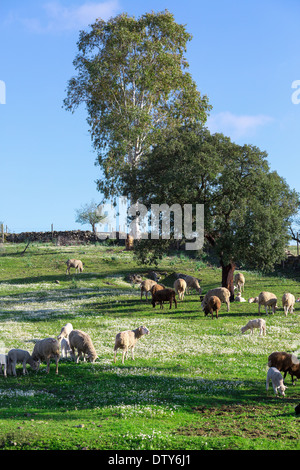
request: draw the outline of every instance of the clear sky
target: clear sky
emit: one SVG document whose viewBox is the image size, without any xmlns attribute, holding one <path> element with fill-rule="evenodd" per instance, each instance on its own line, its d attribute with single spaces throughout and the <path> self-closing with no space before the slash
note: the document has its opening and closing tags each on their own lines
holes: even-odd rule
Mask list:
<svg viewBox="0 0 300 470">
<path fill-rule="evenodd" d="M 212 109 L 207 125 L 212 132 L 222 132 L 240 144 L 252 144 L 267 152 L 271 168 L 285 178 L 290 187 L 300 192 L 299 168 L 300 138 L 300 0 L 143 0 L 109 0 L 105 1 L 65 0 L 0 0 L 0 219 L 11 232 L 50 230 L 52 222 L 55 230 L 90 229 L 75 222 L 75 210 L 92 200 L 100 202 L 101 196 L 96 189 L 95 181 L 99 176 L 99 167 L 94 164 L 96 156 L 92 148 L 84 107 L 79 108 L 73 115 L 62 107 L 68 81 L 75 72 L 72 63 L 76 55 L 79 30 L 86 29 L 98 16 L 106 20 L 122 12 L 138 17 L 147 12 L 168 10 L 174 14 L 175 21 L 184 25 L 193 38 L 188 44 L 187 57 L 191 74 L 201 93 L 208 95 Z M 291 88 L 294 81 L 297 88 Z"/>
</svg>

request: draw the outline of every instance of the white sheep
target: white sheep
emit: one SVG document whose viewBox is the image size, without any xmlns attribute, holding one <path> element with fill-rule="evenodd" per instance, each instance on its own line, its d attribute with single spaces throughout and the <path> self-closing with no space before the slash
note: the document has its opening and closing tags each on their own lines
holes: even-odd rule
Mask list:
<svg viewBox="0 0 300 470">
<path fill-rule="evenodd" d="M 268 314 L 268 310 L 272 309 L 272 313 L 275 313 L 275 309 L 277 308 L 277 297 L 272 293 L 264 291 L 262 291 L 259 295 L 258 297 L 253 298 L 249 299 L 250 304 L 251 302 L 258 303 L 258 312 L 260 315 L 260 307 L 264 305 L 266 312 L 266 314 Z"/>
<path fill-rule="evenodd" d="M 204 310 L 210 296 L 216 296 L 220 299 L 221 303 L 226 303 L 227 307 L 227 311 L 229 312 L 230 308 L 230 292 L 227 288 L 221 287 L 219 288 L 211 289 L 211 290 L 207 292 L 202 301 L 201 305 Z"/>
<path fill-rule="evenodd" d="M 72 330 L 69 335 L 69 341 L 70 347 L 72 351 L 72 355 L 77 364 L 82 355 L 85 362 L 85 357 L 86 355 L 89 362 L 94 362 L 98 357 L 90 337 L 88 334 L 80 330 Z M 76 359 L 75 352 L 76 348 L 78 354 Z"/>
<path fill-rule="evenodd" d="M 198 292 L 199 296 L 202 292 L 202 290 L 199 284 L 199 280 L 193 276 L 185 275 L 184 279 L 186 282 L 187 288 L 187 292 L 189 295 L 192 291 L 192 289 L 194 289 Z"/>
<path fill-rule="evenodd" d="M 234 277 L 234 283 L 236 286 L 238 291 L 240 292 L 244 291 L 245 279 L 244 275 L 241 273 L 236 273 Z"/>
<path fill-rule="evenodd" d="M 2 369 L 3 371 L 4 377 L 7 377 L 8 361 L 7 354 L 1 353 L 0 356 L 0 371 L 2 375 Z"/>
<path fill-rule="evenodd" d="M 37 370 L 39 365 L 37 361 L 33 359 L 29 352 L 21 349 L 12 349 L 8 352 L 7 357 L 8 365 L 8 369 L 12 375 L 17 376 L 16 369 L 16 364 L 18 363 L 22 363 L 23 367 L 23 375 L 27 374 L 26 365 L 29 364 L 33 370 Z"/>
<path fill-rule="evenodd" d="M 238 293 L 234 299 L 234 301 L 239 302 L 246 302 L 246 301 L 242 296 L 241 298 L 241 293 Z"/>
<path fill-rule="evenodd" d="M 65 358 L 66 357 L 68 356 L 68 353 L 71 354 L 71 350 L 70 345 L 68 338 L 63 337 L 61 340 L 60 344 L 61 346 L 61 357 Z"/>
<path fill-rule="evenodd" d="M 266 389 L 268 392 L 269 386 L 269 382 L 271 379 L 272 383 L 273 389 L 276 396 L 278 396 L 278 389 L 284 398 L 285 394 L 286 387 L 283 382 L 283 378 L 280 372 L 277 368 L 271 366 L 268 370 L 267 374 L 266 383 Z"/>
<path fill-rule="evenodd" d="M 187 287 L 187 284 L 185 280 L 181 278 L 178 279 L 174 281 L 174 289 L 178 296 L 179 300 L 183 300 L 184 299 L 184 295 Z"/>
<path fill-rule="evenodd" d="M 129 330 L 123 331 L 118 333 L 115 338 L 114 355 L 114 362 L 116 362 L 116 355 L 118 349 L 122 349 L 122 364 L 124 364 L 124 361 L 127 357 L 128 350 L 131 349 L 132 360 L 134 360 L 134 349 L 137 342 L 140 337 L 146 334 L 149 334 L 149 330 L 145 326 L 141 326 L 134 330 Z"/>
<path fill-rule="evenodd" d="M 145 279 L 147 280 L 142 281 L 140 285 L 141 293 L 141 299 L 142 301 L 142 296 L 144 291 L 145 293 L 146 300 L 148 300 L 147 295 L 148 297 L 148 294 L 151 290 L 152 287 L 157 284 L 157 282 L 153 280 L 149 279 Z"/>
<path fill-rule="evenodd" d="M 57 337 L 58 340 L 61 340 L 63 338 L 68 338 L 68 337 L 70 333 L 73 329 L 73 327 L 71 323 L 66 323 L 61 329 L 61 331 L 59 335 Z"/>
<path fill-rule="evenodd" d="M 58 374 L 58 364 L 60 356 L 60 342 L 55 338 L 45 338 L 47 339 L 38 340 L 35 345 L 32 354 L 32 358 L 36 361 L 38 361 L 38 371 L 41 361 L 46 361 L 47 367 L 46 373 L 49 373 L 50 367 L 50 359 L 54 357 L 56 364 L 56 374 Z"/>
<path fill-rule="evenodd" d="M 288 313 L 290 313 L 292 314 L 294 310 L 295 301 L 295 297 L 293 294 L 289 293 L 285 293 L 282 297 L 282 303 L 284 310 L 285 315 L 286 317 Z"/>
<path fill-rule="evenodd" d="M 260 330 L 259 336 L 260 335 L 266 335 L 266 323 L 264 319 L 258 318 L 260 319 L 254 319 L 249 321 L 245 326 L 241 328 L 241 332 L 244 333 L 248 330 L 250 329 L 252 335 L 254 332 L 254 328 L 259 328 Z"/>
<path fill-rule="evenodd" d="M 81 260 L 72 259 L 68 259 L 66 263 L 67 265 L 67 267 L 66 274 L 70 274 L 70 267 L 75 268 L 75 272 L 77 273 L 79 272 L 83 272 L 83 264 Z"/>
<path fill-rule="evenodd" d="M 68 338 L 70 333 L 73 329 L 73 327 L 71 323 L 66 323 L 61 329 L 61 333 L 57 336 L 57 340 L 60 342 L 61 350 L 61 356 L 63 357 L 67 357 L 68 353 L 72 352 L 71 351 L 71 350 Z"/>
</svg>

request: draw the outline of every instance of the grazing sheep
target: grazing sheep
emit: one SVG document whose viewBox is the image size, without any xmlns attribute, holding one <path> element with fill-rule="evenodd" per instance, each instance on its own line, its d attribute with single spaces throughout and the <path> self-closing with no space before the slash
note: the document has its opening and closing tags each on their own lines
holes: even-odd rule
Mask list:
<svg viewBox="0 0 300 470">
<path fill-rule="evenodd" d="M 268 360 L 268 367 L 276 367 L 279 371 L 284 372 L 284 380 L 288 372 L 291 376 L 293 386 L 294 384 L 294 375 L 296 378 L 300 378 L 300 363 L 297 357 L 293 354 L 288 353 L 284 352 L 274 352 L 269 355 Z"/>
<path fill-rule="evenodd" d="M 149 330 L 145 326 L 141 326 L 134 330 L 128 330 L 118 333 L 115 338 L 114 355 L 114 362 L 116 362 L 117 349 L 122 349 L 122 364 L 124 364 L 124 361 L 127 357 L 128 349 L 131 349 L 132 360 L 134 360 L 134 349 L 137 342 L 140 337 L 146 334 L 149 334 Z"/>
<path fill-rule="evenodd" d="M 254 332 L 254 328 L 259 328 L 260 330 L 259 336 L 260 335 L 266 335 L 266 323 L 264 319 L 258 318 L 260 319 L 255 319 L 251 320 L 243 327 L 241 329 L 242 334 L 246 332 L 246 331 L 250 329 L 252 335 Z"/>
<path fill-rule="evenodd" d="M 199 280 L 193 276 L 185 275 L 184 280 L 186 281 L 187 287 L 187 293 L 190 294 L 191 294 L 193 288 L 194 289 L 200 294 L 202 293 L 202 290 L 199 284 Z"/>
<path fill-rule="evenodd" d="M 47 367 L 46 373 L 49 373 L 50 367 L 50 359 L 54 357 L 56 364 L 56 374 L 58 374 L 58 363 L 60 356 L 60 345 L 59 341 L 55 338 L 47 338 L 39 341 L 35 345 L 32 354 L 32 358 L 36 361 L 38 361 L 38 371 L 41 361 L 46 361 Z"/>
<path fill-rule="evenodd" d="M 289 293 L 285 293 L 282 297 L 282 303 L 284 310 L 285 315 L 286 317 L 288 313 L 293 313 L 295 301 L 295 297 L 293 294 Z"/>
<path fill-rule="evenodd" d="M 260 310 L 261 306 L 265 306 L 266 313 L 268 316 L 268 310 L 272 309 L 272 313 L 274 314 L 277 307 L 277 297 L 272 293 L 264 291 L 262 291 L 259 295 L 258 297 L 249 299 L 250 304 L 250 300 L 252 300 L 252 302 L 258 303 L 258 312 L 260 315 Z"/>
<path fill-rule="evenodd" d="M 1 353 L 0 356 L 0 371 L 2 375 L 2 369 L 3 371 L 4 377 L 7 377 L 8 359 L 6 354 Z"/>
<path fill-rule="evenodd" d="M 240 293 L 243 291 L 244 291 L 245 279 L 244 275 L 241 273 L 236 273 L 234 277 L 234 284 L 236 285 L 237 289 Z"/>
<path fill-rule="evenodd" d="M 279 370 L 275 367 L 270 367 L 268 370 L 267 374 L 266 383 L 266 389 L 268 392 L 269 386 L 269 382 L 271 379 L 272 383 L 273 389 L 276 396 L 278 396 L 278 389 L 283 397 L 285 396 L 284 390 L 288 387 L 286 387 L 283 382 L 283 378 Z"/>
<path fill-rule="evenodd" d="M 148 294 L 151 290 L 152 287 L 157 284 L 157 282 L 150 279 L 147 279 L 140 284 L 141 292 L 141 299 L 142 301 L 143 292 L 145 292 L 146 301 L 147 299 L 148 301 L 147 295 L 148 297 Z"/>
<path fill-rule="evenodd" d="M 203 310 L 208 302 L 208 299 L 212 296 L 216 296 L 220 299 L 221 303 L 226 303 L 227 307 L 227 311 L 229 312 L 230 308 L 230 296 L 231 296 L 230 292 L 227 288 L 221 287 L 220 288 L 216 288 L 211 290 L 207 292 L 202 301 L 201 305 Z"/>
<path fill-rule="evenodd" d="M 214 310 L 216 313 L 216 317 L 218 320 L 218 313 L 221 307 L 221 302 L 218 296 L 211 296 L 208 300 L 207 304 L 205 305 L 204 309 L 205 317 L 209 312 L 211 315 L 213 320 L 213 316 Z"/>
<path fill-rule="evenodd" d="M 72 351 L 72 354 L 76 362 L 77 364 L 79 361 L 79 359 L 83 353 L 85 361 L 85 355 L 87 355 L 88 361 L 93 362 L 98 358 L 90 336 L 86 333 L 80 330 L 72 330 L 69 335 L 69 339 L 70 347 Z M 75 349 L 77 349 L 78 354 L 76 360 L 75 357 Z"/>
<path fill-rule="evenodd" d="M 70 333 L 73 329 L 73 327 L 71 323 L 68 323 L 62 327 L 61 330 L 60 334 L 57 337 L 58 340 L 61 340 L 63 338 L 68 338 L 68 337 Z"/>
<path fill-rule="evenodd" d="M 23 374 L 24 376 L 27 372 L 26 368 L 26 364 L 29 364 L 33 370 L 37 370 L 39 365 L 37 361 L 33 359 L 29 352 L 24 350 L 18 349 L 12 349 L 8 352 L 7 356 L 8 368 L 12 374 L 12 375 L 17 376 L 16 369 L 16 364 L 18 363 L 22 363 L 23 367 Z"/>
<path fill-rule="evenodd" d="M 75 272 L 77 273 L 79 272 L 83 272 L 83 264 L 80 260 L 72 259 L 68 259 L 66 263 L 67 265 L 67 267 L 66 274 L 70 274 L 70 267 L 75 268 Z"/>
<path fill-rule="evenodd" d="M 171 309 L 173 301 L 174 301 L 176 309 L 177 308 L 177 304 L 175 292 L 173 289 L 168 288 L 157 291 L 153 296 L 152 299 L 152 304 L 155 309 L 156 302 L 160 304 L 160 308 L 163 309 L 163 302 L 169 302 L 170 306 L 170 310 Z"/>
<path fill-rule="evenodd" d="M 178 296 L 179 300 L 183 300 L 184 299 L 184 295 L 187 287 L 187 284 L 185 280 L 181 278 L 178 278 L 174 283 L 174 289 L 176 293 Z"/>
</svg>

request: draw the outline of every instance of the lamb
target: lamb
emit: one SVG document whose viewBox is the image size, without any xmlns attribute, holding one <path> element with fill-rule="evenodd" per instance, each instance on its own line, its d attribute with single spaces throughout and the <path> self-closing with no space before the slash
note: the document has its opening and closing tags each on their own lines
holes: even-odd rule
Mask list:
<svg viewBox="0 0 300 470">
<path fill-rule="evenodd" d="M 178 278 L 174 283 L 174 289 L 176 293 L 178 296 L 179 300 L 183 300 L 184 299 L 184 295 L 187 287 L 187 284 L 185 280 L 181 278 Z"/>
<path fill-rule="evenodd" d="M 175 293 L 176 292 L 172 289 L 168 288 L 157 291 L 153 296 L 152 299 L 152 305 L 155 309 L 156 302 L 160 304 L 160 308 L 163 309 L 163 302 L 167 302 L 168 301 L 170 305 L 170 310 L 172 307 L 173 300 L 177 309 L 177 303 Z"/>
<path fill-rule="evenodd" d="M 67 274 L 71 275 L 70 274 L 70 267 L 75 268 L 75 272 L 77 273 L 79 272 L 83 272 L 83 264 L 81 260 L 72 259 L 68 259 L 66 263 L 67 265 L 66 275 Z"/>
<path fill-rule="evenodd" d="M 187 293 L 191 294 L 192 289 L 195 289 L 200 295 L 202 292 L 202 290 L 199 284 L 199 280 L 193 276 L 185 275 L 185 276 L 184 280 L 186 281 L 187 289 Z"/>
<path fill-rule="evenodd" d="M 221 307 L 221 302 L 218 296 L 211 296 L 208 300 L 207 304 L 205 305 L 204 309 L 205 317 L 209 312 L 211 315 L 213 320 L 213 316 L 214 310 L 216 313 L 216 317 L 218 320 L 218 313 Z"/>
<path fill-rule="evenodd" d="M 140 284 L 141 292 L 141 299 L 142 301 L 143 292 L 145 292 L 146 301 L 147 299 L 148 301 L 147 295 L 148 297 L 148 294 L 151 290 L 152 287 L 157 284 L 157 282 L 150 279 L 147 279 Z"/>
<path fill-rule="evenodd" d="M 213 296 L 217 296 L 220 299 L 221 303 L 226 303 L 227 307 L 227 311 L 229 312 L 230 308 L 230 292 L 227 288 L 222 287 L 218 288 L 212 289 L 206 293 L 202 301 L 201 305 L 203 310 L 208 302 L 209 297 Z"/>
<path fill-rule="evenodd" d="M 289 313 L 293 314 L 295 301 L 295 297 L 293 294 L 289 293 L 285 293 L 282 297 L 282 304 L 284 309 L 285 317 Z"/>
<path fill-rule="evenodd" d="M 246 302 L 246 301 L 243 297 L 242 298 L 240 293 L 238 293 L 235 298 L 234 300 L 237 302 Z"/>
<path fill-rule="evenodd" d="M 284 372 L 284 380 L 288 372 L 291 376 L 293 386 L 294 384 L 294 375 L 296 378 L 300 378 L 300 363 L 296 355 L 284 352 L 274 352 L 269 355 L 268 360 L 268 367 L 276 367 L 279 371 Z"/>
<path fill-rule="evenodd" d="M 61 332 L 60 333 L 57 337 L 58 340 L 61 340 L 63 338 L 68 338 L 68 337 L 70 333 L 73 329 L 73 327 L 71 323 L 66 323 L 66 325 L 65 325 L 61 328 Z"/>
<path fill-rule="evenodd" d="M 2 375 L 2 369 L 3 371 L 4 376 L 6 379 L 7 375 L 8 361 L 7 354 L 1 353 L 0 356 L 0 371 Z"/>
<path fill-rule="evenodd" d="M 116 362 L 116 355 L 118 349 L 122 349 L 122 364 L 124 364 L 124 361 L 127 357 L 128 350 L 131 349 L 132 360 L 134 360 L 134 349 L 137 342 L 142 336 L 149 333 L 148 327 L 141 326 L 134 330 L 128 330 L 118 333 L 115 338 L 114 355 L 114 362 Z"/>
<path fill-rule="evenodd" d="M 67 357 L 68 353 L 72 351 L 71 350 L 68 338 L 70 333 L 73 329 L 73 327 L 71 323 L 66 323 L 61 329 L 61 333 L 57 336 L 57 340 L 60 342 L 61 352 L 61 356 L 63 357 Z"/>
<path fill-rule="evenodd" d="M 264 319 L 258 318 L 260 319 L 255 319 L 251 320 L 243 327 L 241 329 L 242 334 L 246 332 L 246 331 L 250 329 L 252 335 L 254 332 L 254 328 L 259 328 L 260 330 L 259 336 L 265 335 L 264 336 L 266 335 L 266 323 Z"/>
<path fill-rule="evenodd" d="M 46 361 L 47 367 L 46 373 L 49 373 L 50 367 L 50 359 L 54 357 L 56 364 L 56 374 L 58 374 L 58 364 L 60 356 L 60 344 L 57 338 L 53 338 L 49 337 L 41 340 L 38 340 L 35 345 L 32 354 L 32 358 L 36 361 L 38 361 L 38 366 L 37 370 L 39 370 L 40 362 L 42 361 Z"/>
<path fill-rule="evenodd" d="M 272 383 L 273 389 L 276 396 L 278 396 L 278 389 L 283 397 L 285 396 L 285 391 L 286 387 L 283 382 L 283 378 L 279 370 L 275 367 L 270 367 L 268 370 L 267 374 L 266 383 L 266 389 L 268 392 L 269 386 L 269 382 L 271 379 Z"/>
<path fill-rule="evenodd" d="M 244 292 L 245 279 L 244 275 L 241 273 L 236 273 L 234 277 L 234 283 L 237 287 L 238 291 L 241 293 L 243 290 Z"/>
<path fill-rule="evenodd" d="M 72 330 L 69 335 L 69 339 L 70 347 L 72 351 L 72 354 L 76 362 L 77 364 L 79 361 L 79 359 L 83 353 L 85 361 L 85 355 L 87 355 L 87 359 L 91 362 L 95 362 L 98 357 L 90 337 L 88 334 L 80 330 Z M 77 349 L 78 354 L 76 360 L 75 357 L 75 349 Z"/>
<path fill-rule="evenodd" d="M 11 349 L 8 353 L 7 355 L 8 369 L 12 375 L 17 376 L 16 369 L 16 364 L 18 363 L 22 363 L 23 367 L 23 375 L 27 374 L 26 365 L 28 364 L 30 365 L 32 369 L 37 370 L 39 365 L 37 361 L 33 359 L 33 358 L 28 351 L 23 350 L 19 349 Z"/>
<path fill-rule="evenodd" d="M 260 315 L 260 308 L 261 306 L 265 306 L 266 314 L 268 314 L 268 309 L 272 309 L 272 313 L 274 314 L 277 307 L 277 297 L 272 293 L 264 291 L 262 291 L 259 295 L 258 297 L 254 298 L 255 299 L 251 301 L 257 303 L 258 303 L 258 312 Z M 252 299 L 248 299 L 251 304 L 250 300 Z"/>
<path fill-rule="evenodd" d="M 61 357 L 67 357 L 69 352 L 70 354 L 71 352 L 70 344 L 68 338 L 64 337 L 61 340 L 60 344 L 61 346 Z"/>
</svg>

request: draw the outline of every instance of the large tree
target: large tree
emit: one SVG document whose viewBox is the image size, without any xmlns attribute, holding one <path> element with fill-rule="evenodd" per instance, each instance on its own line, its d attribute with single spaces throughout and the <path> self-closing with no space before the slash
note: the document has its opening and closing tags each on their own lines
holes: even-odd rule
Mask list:
<svg viewBox="0 0 300 470">
<path fill-rule="evenodd" d="M 87 118 L 94 147 L 97 153 L 97 161 L 104 175 L 97 182 L 98 189 L 107 198 L 118 195 L 131 196 L 124 193 L 123 178 L 124 168 L 136 166 L 141 157 L 160 137 L 166 131 L 182 125 L 194 122 L 205 123 L 210 107 L 207 97 L 201 95 L 187 70 L 189 66 L 185 57 L 187 42 L 191 40 L 191 36 L 182 25 L 176 23 L 172 14 L 167 11 L 157 13 L 147 13 L 137 19 L 126 14 L 119 15 L 106 22 L 100 19 L 90 26 L 90 31 L 81 31 L 78 43 L 78 53 L 73 63 L 78 73 L 68 81 L 67 94 L 64 104 L 67 109 L 73 111 L 82 103 L 86 106 Z"/>
<path fill-rule="evenodd" d="M 267 154 L 255 146 L 247 145 L 239 146 L 220 133 L 211 135 L 207 129 L 194 125 L 179 129 L 153 148 L 151 152 L 140 160 L 139 166 L 128 172 L 126 178 L 128 189 L 135 188 L 135 198 L 141 200 L 149 208 L 151 204 L 187 204 L 204 204 L 204 222 L 205 238 L 212 248 L 222 267 L 222 285 L 230 290 L 233 297 L 233 274 L 237 263 L 262 270 L 270 269 L 284 257 L 284 250 L 289 239 L 289 227 L 291 218 L 296 212 L 299 206 L 299 197 L 276 172 L 271 171 L 267 159 Z M 144 262 L 153 261 L 160 253 L 161 246 L 167 247 L 166 241 L 146 240 L 140 242 L 137 249 Z"/>
</svg>

